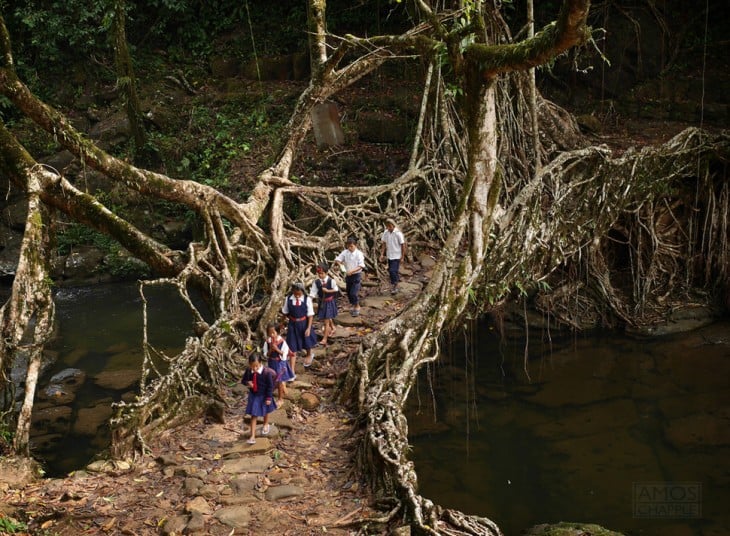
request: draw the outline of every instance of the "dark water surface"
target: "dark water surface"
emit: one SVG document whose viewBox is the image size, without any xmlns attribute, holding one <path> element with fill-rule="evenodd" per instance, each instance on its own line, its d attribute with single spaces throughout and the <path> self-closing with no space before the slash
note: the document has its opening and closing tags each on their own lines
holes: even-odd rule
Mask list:
<svg viewBox="0 0 730 536">
<path fill-rule="evenodd" d="M 616 333 L 601 333 L 548 343 L 531 336 L 527 374 L 524 369 L 525 340 L 501 343 L 487 324 L 476 324 L 464 337 L 451 343 L 439 365 L 423 372 L 408 401 L 409 430 L 421 493 L 443 505 L 493 519 L 509 536 L 538 523 L 567 521 L 594 522 L 628 534 L 663 535 L 730 535 L 730 319 L 694 332 L 643 341 Z"/>
<path fill-rule="evenodd" d="M 58 338 L 48 348 L 53 354 L 57 354 L 57 360 L 40 379 L 31 438 L 35 453 L 43 459 L 49 476 L 60 475 L 82 467 L 109 444 L 110 436 L 106 421 L 111 413 L 110 402 L 132 398 L 141 375 L 143 326 L 142 301 L 136 283 L 58 289 L 56 295 L 56 312 L 59 325 Z M 185 337 L 191 334 L 191 315 L 175 291 L 165 286 L 146 289 L 148 310 L 149 342 L 170 356 L 183 347 Z M 76 394 L 70 403 L 58 405 L 53 397 L 44 396 L 44 388 L 54 374 L 69 368 L 80 369 L 84 374 L 81 385 L 70 389 Z"/>
</svg>

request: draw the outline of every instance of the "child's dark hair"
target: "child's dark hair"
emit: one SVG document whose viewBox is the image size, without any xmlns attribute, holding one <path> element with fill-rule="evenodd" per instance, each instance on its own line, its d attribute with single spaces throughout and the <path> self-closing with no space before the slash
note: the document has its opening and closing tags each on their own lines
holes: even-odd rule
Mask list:
<svg viewBox="0 0 730 536">
<path fill-rule="evenodd" d="M 251 364 L 262 361 L 262 357 L 260 353 L 256 352 L 254 352 L 249 355 L 248 361 L 250 365 Z"/>
<path fill-rule="evenodd" d="M 280 329 L 280 327 L 278 323 L 276 322 L 269 322 L 266 326 L 266 330 L 267 332 L 272 329 L 273 329 L 278 333 Z"/>
</svg>

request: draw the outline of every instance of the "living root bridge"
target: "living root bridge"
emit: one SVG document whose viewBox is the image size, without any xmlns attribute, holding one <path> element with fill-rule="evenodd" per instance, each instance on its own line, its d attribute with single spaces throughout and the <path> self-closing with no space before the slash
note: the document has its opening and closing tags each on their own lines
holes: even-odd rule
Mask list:
<svg viewBox="0 0 730 536">
<path fill-rule="evenodd" d="M 589 295 L 593 308 L 613 311 L 618 318 L 629 318 L 627 310 L 667 311 L 677 303 L 667 297 L 683 298 L 694 284 L 730 286 L 728 275 L 728 194 L 727 165 L 730 160 L 730 138 L 726 133 L 714 136 L 689 128 L 662 146 L 631 151 L 613 160 L 606 148 L 587 148 L 563 154 L 545 167 L 543 173 L 514 196 L 501 196 L 502 211 L 495 212 L 494 234 L 482 266 L 483 276 L 470 288 L 478 297 L 471 312 L 488 311 L 488 304 L 501 302 L 512 288 L 534 289 L 534 282 L 552 277 L 569 285 L 561 268 L 568 264 L 595 259 L 595 251 L 610 243 L 609 232 L 631 220 L 648 234 L 656 234 L 666 221 L 643 212 L 649 206 L 673 206 L 672 200 L 690 190 L 694 200 L 689 218 L 672 220 L 686 238 L 682 249 L 673 248 L 672 255 L 685 255 L 688 250 L 699 254 L 704 273 L 712 273 L 712 277 L 671 279 L 675 286 L 650 299 L 654 295 L 645 291 L 632 302 L 605 284 L 613 276 L 606 265 L 597 266 L 588 275 L 596 280 L 591 284 L 602 290 Z M 498 527 L 490 520 L 443 509 L 418 494 L 416 470 L 409 458 L 408 430 L 403 408 L 420 367 L 438 359 L 440 333 L 457 325 L 462 313 L 458 292 L 467 256 L 451 255 L 457 243 L 447 241 L 428 287 L 400 315 L 363 340 L 358 355 L 354 358 L 340 394 L 343 402 L 358 400 L 359 426 L 364 430 L 357 448 L 357 463 L 374 487 L 401 499 L 403 506 L 420 530 L 429 534 L 470 535 L 500 535 Z M 633 243 L 635 258 L 650 259 L 666 254 L 660 240 Z M 538 303 L 546 303 L 552 294 L 548 288 L 537 293 Z M 566 305 L 562 318 L 570 325 L 576 322 Z M 554 301 L 565 299 L 558 292 Z"/>
<path fill-rule="evenodd" d="M 145 362 L 138 400 L 116 406 L 113 453 L 120 458 L 145 449 L 145 436 L 199 408 L 220 401 L 219 389 L 240 371 L 240 355 L 263 324 L 276 314 L 290 283 L 339 246 L 344 235 L 353 233 L 372 241 L 389 215 L 406 228 L 409 243 L 440 254 L 427 287 L 394 319 L 363 341 L 339 392 L 341 399 L 356 409 L 362 437 L 356 452 L 360 471 L 370 477 L 375 489 L 400 501 L 398 512 L 422 533 L 483 536 L 501 534 L 490 520 L 444 509 L 418 494 L 416 470 L 408 457 L 408 429 L 402 410 L 420 367 L 439 358 L 439 334 L 460 324 L 466 313 L 478 313 L 506 301 L 514 290 L 533 298 L 567 325 L 575 325 L 579 314 L 571 304 L 580 301 L 604 320 L 652 319 L 686 297 L 689 291 L 728 287 L 728 138 L 689 130 L 662 147 L 630 152 L 614 160 L 606 148 L 566 146 L 579 136 L 553 136 L 552 143 L 542 139 L 572 128 L 551 106 L 543 106 L 554 132 L 541 131 L 542 147 L 532 147 L 522 73 L 506 71 L 525 68 L 561 53 L 586 38 L 587 0 L 565 0 L 558 22 L 522 48 L 487 44 L 511 41 L 491 3 L 466 2 L 463 9 L 476 9 L 470 27 L 461 27 L 461 10 L 440 18 L 425 1 L 416 3 L 427 21 L 410 32 L 381 39 L 346 39 L 326 58 L 324 23 L 315 24 L 317 70 L 293 110 L 281 152 L 272 167 L 261 173 L 248 199 L 242 203 L 206 186 L 139 169 L 106 153 L 74 129 L 68 119 L 33 96 L 15 75 L 9 37 L 0 16 L 0 92 L 81 161 L 138 195 L 170 201 L 193 210 L 204 223 L 205 239 L 189 245 L 187 252 L 173 251 L 123 222 L 94 196 L 73 190 L 61 180 L 27 172 L 36 166 L 12 136 L 0 127 L 4 149 L 0 165 L 23 191 L 35 192 L 34 180 L 44 180 L 36 196 L 44 202 L 112 237 L 167 278 L 156 283 L 175 285 L 195 317 L 195 331 L 180 354 L 172 358 L 154 350 L 145 339 Z M 409 168 L 392 184 L 361 188 L 307 188 L 291 181 L 291 166 L 311 126 L 310 109 L 390 60 L 418 50 L 429 65 Z M 38 304 L 13 316 L 6 307 L 3 316 L 4 339 L 17 344 L 23 334 L 10 332 L 19 324 L 27 325 L 35 310 L 50 319 L 51 309 L 46 307 L 45 266 L 33 262 L 28 273 L 14 282 L 15 298 L 24 287 L 37 291 Z M 615 236 L 622 236 L 629 268 L 628 286 L 615 278 L 616 264 L 609 263 Z M 206 288 L 213 319 L 207 323 L 187 295 L 188 284 Z M 547 164 L 537 172 L 530 156 L 539 152 Z M 460 103 L 447 88 L 456 84 L 467 103 Z M 692 260 L 679 277 L 673 276 L 683 258 Z M 325 2 L 310 0 L 313 13 L 324 9 Z M 475 41 L 464 50 L 459 45 L 468 34 Z M 522 60 L 505 66 L 505 57 L 518 55 Z M 0 370 L 12 363 L 0 353 Z M 35 252 L 25 247 L 28 261 Z M 45 214 L 32 210 L 42 222 Z M 302 209 L 296 216 L 289 205 Z"/>
</svg>

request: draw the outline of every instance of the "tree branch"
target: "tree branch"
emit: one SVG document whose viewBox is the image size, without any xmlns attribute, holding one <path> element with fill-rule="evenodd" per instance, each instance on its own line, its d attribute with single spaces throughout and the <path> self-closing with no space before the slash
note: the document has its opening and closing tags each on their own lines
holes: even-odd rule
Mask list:
<svg viewBox="0 0 730 536">
<path fill-rule="evenodd" d="M 484 79 L 488 79 L 500 73 L 523 70 L 541 65 L 572 47 L 583 43 L 591 36 L 586 24 L 590 4 L 590 0 L 566 0 L 563 4 L 557 20 L 546 26 L 532 38 L 515 44 L 491 45 L 476 43 L 470 45 L 465 52 L 465 58 L 481 72 Z"/>
</svg>

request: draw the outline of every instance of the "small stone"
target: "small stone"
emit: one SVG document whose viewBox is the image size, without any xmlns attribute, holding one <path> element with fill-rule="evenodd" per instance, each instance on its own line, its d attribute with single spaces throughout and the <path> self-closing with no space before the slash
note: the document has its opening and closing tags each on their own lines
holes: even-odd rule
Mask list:
<svg viewBox="0 0 730 536">
<path fill-rule="evenodd" d="M 200 513 L 194 512 L 191 517 L 187 524 L 186 533 L 196 533 L 202 532 L 205 528 L 205 519 Z"/>
<path fill-rule="evenodd" d="M 193 495 L 198 492 L 202 486 L 203 486 L 204 482 L 198 478 L 189 477 L 184 480 L 184 488 L 185 492 L 189 495 Z"/>
<path fill-rule="evenodd" d="M 165 466 L 177 465 L 178 463 L 177 458 L 176 460 L 175 456 L 166 454 L 162 454 L 156 458 L 156 461 Z"/>
<path fill-rule="evenodd" d="M 253 491 L 245 494 L 221 497 L 220 504 L 227 506 L 238 506 L 245 505 L 253 503 L 262 501 L 259 493 Z"/>
<path fill-rule="evenodd" d="M 174 473 L 176 476 L 187 477 L 194 477 L 200 475 L 202 471 L 200 467 L 190 464 L 186 464 L 176 468 Z"/>
<path fill-rule="evenodd" d="M 208 499 L 214 499 L 219 496 L 219 491 L 217 486 L 209 484 L 205 484 L 198 491 L 199 495 Z"/>
<path fill-rule="evenodd" d="M 321 402 L 319 398 L 316 394 L 310 392 L 302 393 L 299 403 L 302 407 L 304 409 L 308 411 L 312 411 L 316 410 L 319 406 Z"/>
<path fill-rule="evenodd" d="M 253 491 L 256 485 L 258 478 L 254 475 L 244 475 L 234 479 L 230 483 L 230 488 L 237 494 L 242 494 Z"/>
<path fill-rule="evenodd" d="M 161 529 L 162 534 L 167 535 L 177 534 L 181 534 L 187 525 L 188 516 L 178 515 L 169 518 L 164 524 Z"/>
<path fill-rule="evenodd" d="M 305 491 L 301 487 L 289 485 L 283 485 L 268 488 L 265 494 L 266 499 L 270 501 L 274 501 L 290 497 L 299 496 L 304 495 Z"/>
<path fill-rule="evenodd" d="M 231 506 L 222 508 L 216 512 L 214 517 L 224 524 L 234 528 L 243 528 L 248 527 L 251 517 L 250 509 L 247 506 L 241 505 Z"/>
<path fill-rule="evenodd" d="M 258 455 L 250 457 L 227 461 L 223 465 L 221 469 L 223 473 L 233 474 L 244 473 L 261 473 L 268 469 L 272 464 L 272 460 L 270 456 L 266 455 Z"/>
<path fill-rule="evenodd" d="M 205 498 L 198 496 L 191 501 L 187 503 L 185 507 L 185 511 L 189 513 L 195 513 L 207 515 L 211 515 L 213 511 Z"/>
</svg>

